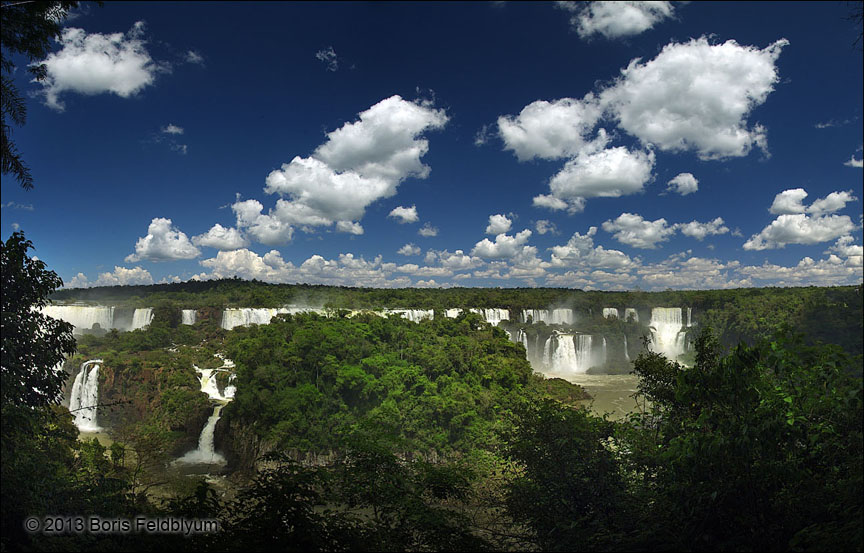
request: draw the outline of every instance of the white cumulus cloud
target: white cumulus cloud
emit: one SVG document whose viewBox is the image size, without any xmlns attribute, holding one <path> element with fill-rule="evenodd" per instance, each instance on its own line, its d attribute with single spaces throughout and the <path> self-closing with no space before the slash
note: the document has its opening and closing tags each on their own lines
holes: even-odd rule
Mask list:
<svg viewBox="0 0 864 553">
<path fill-rule="evenodd" d="M 193 245 L 212 247 L 221 250 L 232 250 L 247 247 L 249 243 L 242 233 L 235 228 L 226 228 L 217 223 L 206 233 L 192 237 Z"/>
<path fill-rule="evenodd" d="M 168 261 L 184 259 L 192 259 L 200 255 L 200 251 L 190 241 L 186 234 L 173 226 L 171 219 L 163 218 L 153 218 L 149 226 L 147 235 L 138 239 L 135 246 L 135 252 L 124 259 L 128 263 L 138 262 L 142 260 L 157 261 Z"/>
<path fill-rule="evenodd" d="M 586 39 L 598 34 L 608 39 L 613 39 L 637 35 L 648 30 L 661 21 L 673 16 L 674 10 L 672 2 L 664 1 L 600 1 L 584 2 L 566 1 L 556 3 L 559 7 L 574 14 L 571 18 L 570 23 L 582 39 Z"/>
<path fill-rule="evenodd" d="M 432 237 L 437 236 L 438 232 L 438 228 L 433 226 L 429 223 L 425 223 L 418 231 L 418 235 L 425 237 Z"/>
<path fill-rule="evenodd" d="M 494 243 L 488 239 L 484 239 L 476 244 L 472 250 L 471 255 L 487 259 L 501 259 L 514 257 L 521 249 L 533 233 L 529 229 L 525 229 L 514 236 L 510 236 L 502 233 L 496 236 Z"/>
<path fill-rule="evenodd" d="M 655 249 L 659 243 L 666 241 L 675 233 L 676 225 L 668 225 L 664 218 L 653 221 L 646 220 L 637 214 L 623 213 L 616 219 L 605 221 L 602 225 L 603 230 L 612 233 L 617 241 L 635 247 L 645 249 Z"/>
<path fill-rule="evenodd" d="M 616 147 L 595 152 L 583 152 L 567 162 L 562 170 L 552 177 L 549 185 L 552 197 L 567 203 L 571 212 L 583 211 L 586 198 L 599 197 L 618 197 L 640 192 L 645 184 L 651 180 L 655 157 L 653 152 L 631 151 L 624 147 Z M 547 201 L 538 199 L 535 199 L 535 205 Z"/>
<path fill-rule="evenodd" d="M 854 153 L 846 163 L 845 161 L 844 165 L 849 167 L 860 168 L 864 167 L 864 159 L 859 159 L 855 158 Z"/>
<path fill-rule="evenodd" d="M 553 234 L 557 234 L 557 228 L 555 224 L 548 220 L 542 219 L 535 222 L 535 229 L 539 235 L 543 235 L 549 233 Z"/>
<path fill-rule="evenodd" d="M 425 132 L 443 127 L 448 119 L 443 110 L 435 110 L 425 103 L 408 102 L 397 95 L 381 101 L 359 114 L 359 119 L 327 134 L 327 140 L 307 158 L 297 156 L 267 176 L 265 192 L 280 195 L 275 208 L 264 214 L 260 202 L 249 200 L 235 204 L 239 226 L 260 242 L 263 236 L 268 244 L 280 243 L 275 239 L 289 240 L 295 225 L 306 231 L 318 226 L 337 225 L 337 230 L 358 234 L 362 228 L 359 223 L 371 203 L 394 195 L 399 184 L 408 177 L 426 178 L 431 169 L 420 161 L 429 148 L 428 141 L 420 136 Z"/>
<path fill-rule="evenodd" d="M 692 173 L 680 173 L 675 177 L 668 181 L 667 191 L 672 191 L 684 196 L 698 191 L 698 181 Z"/>
<path fill-rule="evenodd" d="M 421 251 L 421 248 L 412 243 L 407 243 L 400 248 L 397 253 L 402 255 L 409 256 L 420 255 Z"/>
<path fill-rule="evenodd" d="M 489 223 L 485 231 L 487 234 L 496 235 L 508 232 L 510 229 L 513 221 L 502 214 L 489 215 Z"/>
<path fill-rule="evenodd" d="M 697 221 L 675 225 L 683 234 L 695 238 L 700 241 L 709 235 L 717 235 L 729 233 L 730 229 L 724 225 L 724 221 L 720 216 L 712 221 L 704 223 Z"/>
<path fill-rule="evenodd" d="M 767 131 L 759 125 L 748 126 L 747 119 L 753 109 L 765 102 L 779 79 L 775 63 L 787 40 L 780 39 L 763 49 L 740 45 L 732 39 L 721 44 L 712 44 L 704 37 L 684 43 L 669 43 L 653 60 L 643 63 L 638 58 L 631 61 L 614 85 L 601 92 L 601 101 L 618 122 L 620 127 L 646 144 L 651 144 L 665 151 L 695 150 L 701 159 L 716 159 L 745 156 L 756 145 L 765 148 Z"/>
<path fill-rule="evenodd" d="M 61 112 L 66 108 L 60 98 L 65 91 L 88 95 L 111 93 L 124 98 L 133 96 L 154 82 L 161 66 L 153 61 L 145 46 L 146 42 L 143 37 L 145 25 L 143 21 L 138 21 L 127 34 L 119 33 L 107 34 L 93 33 L 89 34 L 80 28 L 64 28 L 58 41 L 61 50 L 49 54 L 44 61 L 47 71 L 47 77 L 39 83 L 44 87 L 42 93 L 48 106 Z"/>
<path fill-rule="evenodd" d="M 597 227 L 592 226 L 585 235 L 575 232 L 565 245 L 550 247 L 552 265 L 559 266 L 569 266 L 576 267 L 587 266 L 604 269 L 619 270 L 636 266 L 639 263 L 622 252 L 617 250 L 608 250 L 599 245 L 595 247 L 593 238 L 597 231 Z"/>
<path fill-rule="evenodd" d="M 817 199 L 807 208 L 807 212 L 818 216 L 823 214 L 835 212 L 845 208 L 847 202 L 857 201 L 857 197 L 853 196 L 852 191 L 848 191 L 839 191 L 830 193 L 825 198 Z"/>
<path fill-rule="evenodd" d="M 590 93 L 584 100 L 569 98 L 560 99 L 552 102 L 541 100 L 536 101 L 524 107 L 518 116 L 501 116 L 498 120 L 499 136 L 503 139 L 506 150 L 512 150 L 520 161 L 526 161 L 534 158 L 555 159 L 572 156 L 579 152 L 586 143 L 586 136 L 593 128 L 603 111 Z"/>
<path fill-rule="evenodd" d="M 793 214 L 804 213 L 806 209 L 802 201 L 808 196 L 807 192 L 801 188 L 789 189 L 777 194 L 774 199 L 769 211 L 774 214 L 780 215 L 785 214 Z"/>
<path fill-rule="evenodd" d="M 806 214 L 783 214 L 773 221 L 759 233 L 752 236 L 743 246 L 745 250 L 760 250 L 782 248 L 788 244 L 802 244 L 809 245 L 829 241 L 848 234 L 856 228 L 849 216 L 827 215 L 811 217 Z"/>
<path fill-rule="evenodd" d="M 99 286 L 149 285 L 154 283 L 153 277 L 147 270 L 140 267 L 127 268 L 119 266 L 115 266 L 113 272 L 104 272 L 98 275 L 97 280 L 92 282 L 83 273 L 79 273 L 65 284 L 65 288 L 85 288 Z"/>
<path fill-rule="evenodd" d="M 390 211 L 388 217 L 396 218 L 400 224 L 418 222 L 419 218 L 415 204 L 410 207 L 399 206 Z"/>
</svg>

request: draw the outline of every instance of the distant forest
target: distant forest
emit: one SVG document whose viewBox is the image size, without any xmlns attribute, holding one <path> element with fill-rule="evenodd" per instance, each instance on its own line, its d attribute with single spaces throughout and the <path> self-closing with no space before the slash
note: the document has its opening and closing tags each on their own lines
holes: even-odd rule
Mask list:
<svg viewBox="0 0 864 553">
<path fill-rule="evenodd" d="M 53 301 L 62 303 L 79 302 L 171 309 L 220 309 L 228 307 L 281 307 L 285 305 L 303 305 L 322 308 L 341 309 L 415 308 L 441 310 L 451 308 L 504 308 L 513 313 L 526 309 L 562 307 L 601 318 L 603 307 L 633 308 L 650 311 L 652 307 L 688 307 L 693 309 L 693 319 L 701 326 L 712 326 L 726 350 L 742 342 L 751 344 L 756 340 L 772 336 L 776 331 L 786 329 L 805 334 L 812 343 L 818 341 L 840 345 L 850 354 L 862 354 L 862 286 L 778 288 L 774 287 L 724 290 L 668 291 L 657 292 L 633 291 L 588 291 L 559 288 L 461 288 L 427 289 L 408 288 L 392 289 L 343 287 L 302 284 L 275 284 L 237 279 L 226 279 L 140 286 L 122 286 L 59 290 L 50 296 Z"/>
</svg>

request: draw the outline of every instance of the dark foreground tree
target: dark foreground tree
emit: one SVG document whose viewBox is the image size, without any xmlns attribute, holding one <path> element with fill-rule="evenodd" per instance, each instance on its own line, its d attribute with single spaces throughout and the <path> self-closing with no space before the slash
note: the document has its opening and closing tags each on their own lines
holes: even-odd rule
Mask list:
<svg viewBox="0 0 864 553">
<path fill-rule="evenodd" d="M 40 260 L 29 257 L 26 252 L 33 247 L 21 232 L 14 232 L 5 244 L 0 243 L 0 263 L 2 267 L 2 355 L 2 370 L 0 374 L 0 386 L 3 408 L 9 405 L 37 407 L 60 403 L 66 374 L 55 367 L 75 351 L 75 340 L 72 335 L 72 324 L 42 315 L 39 309 L 47 305 L 49 295 L 62 285 L 62 280 Z"/>
</svg>

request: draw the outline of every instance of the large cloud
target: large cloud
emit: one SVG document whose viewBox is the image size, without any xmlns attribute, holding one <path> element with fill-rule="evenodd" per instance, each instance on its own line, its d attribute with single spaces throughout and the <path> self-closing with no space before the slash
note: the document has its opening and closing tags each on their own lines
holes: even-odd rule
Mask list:
<svg viewBox="0 0 864 553">
<path fill-rule="evenodd" d="M 598 33 L 608 39 L 613 39 L 637 35 L 651 28 L 660 21 L 672 17 L 674 10 L 672 2 L 664 1 L 603 1 L 581 2 L 566 1 L 556 3 L 559 7 L 573 13 L 570 22 L 580 37 L 588 39 Z"/>
<path fill-rule="evenodd" d="M 297 156 L 267 176 L 265 192 L 281 196 L 275 208 L 264 214 L 262 205 L 253 199 L 238 203 L 233 207 L 238 216 L 238 225 L 262 243 L 275 244 L 290 238 L 295 225 L 307 231 L 316 226 L 337 225 L 337 230 L 358 234 L 363 230 L 358 223 L 371 203 L 394 195 L 400 182 L 409 177 L 426 178 L 430 170 L 420 159 L 428 150 L 428 141 L 420 136 L 426 131 L 443 127 L 448 119 L 443 110 L 436 110 L 425 104 L 406 101 L 397 95 L 381 101 L 359 114 L 359 121 L 348 123 L 327 135 L 328 139 L 307 158 Z"/>
<path fill-rule="evenodd" d="M 650 181 L 655 158 L 653 152 L 630 151 L 624 147 L 617 147 L 594 152 L 587 151 L 581 153 L 566 163 L 563 169 L 552 178 L 549 185 L 552 197 L 568 203 L 570 212 L 583 211 L 586 198 L 599 197 L 618 197 L 640 192 L 644 184 Z M 535 205 L 545 201 L 547 196 L 535 197 Z"/>
<path fill-rule="evenodd" d="M 60 51 L 49 54 L 44 61 L 48 76 L 41 82 L 47 106 L 62 112 L 65 107 L 59 96 L 65 92 L 74 92 L 87 95 L 111 93 L 124 98 L 133 96 L 154 82 L 160 66 L 153 61 L 146 49 L 143 35 L 145 24 L 139 20 L 126 35 L 122 33 L 105 34 L 95 33 L 89 34 L 78 28 L 65 28 L 59 39 Z"/>
<path fill-rule="evenodd" d="M 418 222 L 419 218 L 415 204 L 410 207 L 399 206 L 393 209 L 388 215 L 388 217 L 392 217 L 398 220 L 399 224 Z"/>
<path fill-rule="evenodd" d="M 759 124 L 749 128 L 746 120 L 753 108 L 764 103 L 779 79 L 775 63 L 787 40 L 781 39 L 763 49 L 740 45 L 733 40 L 713 46 L 705 37 L 684 43 L 667 44 L 657 57 L 645 64 L 636 58 L 624 69 L 615 84 L 603 91 L 600 97 L 604 105 L 618 121 L 620 127 L 643 142 L 668 151 L 695 150 L 701 159 L 717 159 L 747 155 L 754 145 L 765 146 L 767 132 Z"/>
<path fill-rule="evenodd" d="M 155 261 L 168 261 L 186 259 L 192 259 L 200 255 L 200 251 L 189 240 L 186 234 L 173 227 L 171 219 L 163 218 L 153 218 L 148 228 L 148 234 L 138 239 L 135 246 L 135 252 L 124 259 L 128 263 L 144 260 Z"/>
<path fill-rule="evenodd" d="M 226 228 L 219 224 L 215 224 L 207 233 L 192 237 L 192 241 L 195 245 L 211 247 L 221 250 L 233 250 L 247 247 L 249 243 L 242 233 L 235 228 Z"/>
<path fill-rule="evenodd" d="M 527 105 L 517 117 L 501 116 L 498 120 L 499 135 L 505 143 L 505 149 L 512 150 L 521 162 L 535 158 L 554 159 L 572 156 L 579 152 L 585 144 L 587 134 L 592 130 L 603 111 L 590 93 L 584 100 L 565 98 L 551 102 L 539 100 Z"/>
<path fill-rule="evenodd" d="M 724 221 L 720 216 L 711 221 L 704 223 L 698 221 L 694 221 L 675 225 L 683 234 L 695 238 L 700 241 L 709 235 L 718 235 L 730 232 L 730 229 L 724 225 Z"/>
<path fill-rule="evenodd" d="M 804 213 L 806 209 L 802 202 L 809 194 L 802 188 L 796 189 L 789 189 L 777 194 L 774 199 L 769 211 L 774 214 L 780 215 L 787 214 L 793 214 Z"/>
<path fill-rule="evenodd" d="M 593 238 L 597 231 L 597 227 L 592 226 L 585 235 L 575 232 L 565 245 L 551 247 L 551 264 L 557 266 L 572 266 L 576 267 L 585 265 L 596 268 L 620 270 L 636 266 L 638 263 L 622 252 L 617 250 L 608 250 L 601 246 L 594 246 Z"/>
<path fill-rule="evenodd" d="M 668 225 L 664 218 L 653 221 L 645 220 L 639 214 L 623 213 L 617 219 L 604 221 L 602 228 L 607 232 L 614 233 L 614 237 L 620 242 L 635 247 L 645 249 L 655 249 L 658 243 L 666 241 L 675 233 L 676 225 Z"/>
<path fill-rule="evenodd" d="M 698 191 L 698 181 L 692 173 L 680 173 L 675 177 L 668 181 L 667 191 L 673 191 L 683 196 Z"/>
<path fill-rule="evenodd" d="M 780 215 L 759 233 L 752 236 L 743 246 L 745 250 L 760 250 L 782 248 L 787 244 L 814 244 L 828 241 L 850 234 L 856 227 L 850 217 L 830 214 L 845 208 L 846 204 L 858 200 L 850 191 L 836 191 L 812 202 L 808 207 L 803 202 L 808 195 L 803 188 L 786 190 L 776 195 L 769 212 Z"/>
<path fill-rule="evenodd" d="M 492 235 L 496 235 L 508 232 L 512 225 L 512 220 L 502 214 L 494 214 L 489 216 L 489 223 L 486 228 L 485 232 Z"/>
<path fill-rule="evenodd" d="M 746 250 L 760 250 L 782 248 L 788 244 L 801 244 L 810 245 L 835 239 L 851 233 L 856 227 L 848 215 L 828 215 L 811 217 L 806 214 L 783 214 L 773 221 L 758 234 L 752 236 L 742 247 Z"/>
<path fill-rule="evenodd" d="M 532 235 L 532 231 L 525 229 L 514 236 L 510 236 L 502 233 L 497 235 L 494 242 L 488 239 L 484 239 L 476 244 L 472 250 L 471 255 L 487 259 L 495 259 L 512 258 L 520 252 L 522 247 Z"/>
</svg>

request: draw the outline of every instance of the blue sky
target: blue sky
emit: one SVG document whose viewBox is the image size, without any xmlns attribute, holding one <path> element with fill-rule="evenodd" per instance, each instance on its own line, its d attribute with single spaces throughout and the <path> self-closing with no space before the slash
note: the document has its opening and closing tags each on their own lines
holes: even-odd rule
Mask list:
<svg viewBox="0 0 864 553">
<path fill-rule="evenodd" d="M 37 254 L 71 286 L 130 284 L 237 276 L 268 281 L 371 286 L 558 286 L 588 289 L 646 289 L 851 284 L 862 281 L 862 56 L 845 2 L 787 3 L 429 3 L 109 3 L 77 9 L 48 59 L 49 79 L 33 84 L 19 68 L 16 84 L 28 94 L 28 122 L 12 134 L 35 178 L 35 189 L 25 192 L 10 176 L 2 182 L 2 231 L 5 238 L 18 227 L 35 243 Z"/>
</svg>

